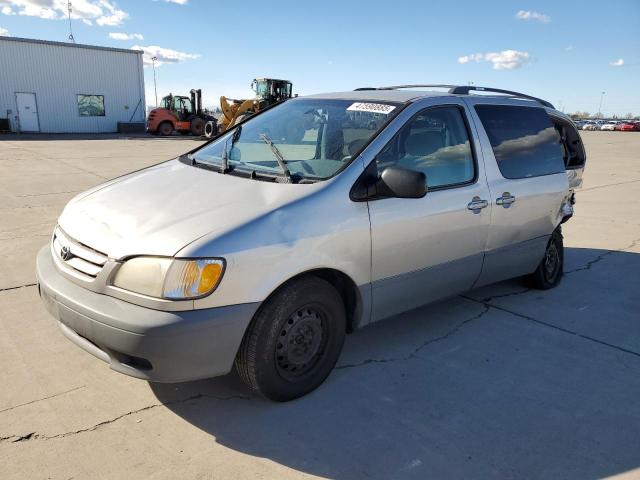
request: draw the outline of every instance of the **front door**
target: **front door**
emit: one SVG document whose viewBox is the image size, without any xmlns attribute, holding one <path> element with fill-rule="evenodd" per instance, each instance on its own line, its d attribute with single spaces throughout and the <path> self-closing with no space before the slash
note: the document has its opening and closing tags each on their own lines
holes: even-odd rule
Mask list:
<svg viewBox="0 0 640 480">
<path fill-rule="evenodd" d="M 411 118 L 374 159 L 379 174 L 390 166 L 422 171 L 426 174 L 428 193 L 420 199 L 380 198 L 369 202 L 372 242 L 372 271 L 373 321 L 470 289 L 480 274 L 490 220 L 490 199 L 482 163 L 475 154 L 477 147 L 475 135 L 469 127 L 467 110 L 462 101 L 451 99 L 451 104 L 424 108 Z"/>
<path fill-rule="evenodd" d="M 40 132 L 35 92 L 33 93 L 24 93 L 18 92 L 16 95 L 16 100 L 20 127 L 20 131 L 25 132 Z"/>
</svg>

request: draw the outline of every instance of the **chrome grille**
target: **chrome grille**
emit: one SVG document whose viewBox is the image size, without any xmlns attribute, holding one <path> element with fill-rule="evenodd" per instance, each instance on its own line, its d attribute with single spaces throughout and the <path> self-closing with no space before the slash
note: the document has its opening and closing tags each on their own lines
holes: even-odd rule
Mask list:
<svg viewBox="0 0 640 480">
<path fill-rule="evenodd" d="M 53 237 L 52 244 L 53 251 L 59 261 L 74 270 L 90 277 L 95 278 L 100 272 L 107 261 L 108 257 L 107 255 L 89 247 L 69 237 L 60 227 L 56 227 Z"/>
</svg>

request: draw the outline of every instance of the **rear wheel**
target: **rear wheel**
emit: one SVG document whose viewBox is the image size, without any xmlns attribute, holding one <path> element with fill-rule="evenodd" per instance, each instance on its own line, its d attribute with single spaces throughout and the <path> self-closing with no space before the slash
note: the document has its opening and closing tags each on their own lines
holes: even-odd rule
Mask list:
<svg viewBox="0 0 640 480">
<path fill-rule="evenodd" d="M 205 122 L 202 118 L 196 117 L 191 120 L 190 125 L 190 129 L 191 133 L 195 136 L 202 136 L 204 133 L 205 126 Z"/>
<path fill-rule="evenodd" d="M 553 288 L 559 284 L 563 275 L 564 261 L 564 254 L 563 239 L 560 227 L 558 227 L 552 235 L 549 241 L 542 260 L 534 273 L 528 277 L 529 282 L 533 288 L 542 289 L 548 289 Z"/>
<path fill-rule="evenodd" d="M 172 134 L 174 129 L 173 130 L 173 125 L 169 122 L 165 121 L 160 124 L 157 131 L 159 135 L 166 136 L 168 136 Z"/>
<path fill-rule="evenodd" d="M 326 281 L 315 277 L 308 277 L 290 283 L 265 302 L 254 318 L 244 338 L 238 353 L 235 366 L 240 376 L 248 386 L 271 400 L 286 401 L 297 398 L 317 388 L 331 372 L 342 350 L 346 328 L 346 316 L 342 298 L 336 289 Z"/>
</svg>

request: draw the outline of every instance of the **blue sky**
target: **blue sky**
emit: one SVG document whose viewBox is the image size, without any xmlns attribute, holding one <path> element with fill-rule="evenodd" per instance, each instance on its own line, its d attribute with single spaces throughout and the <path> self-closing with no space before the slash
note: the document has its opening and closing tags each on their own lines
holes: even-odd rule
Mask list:
<svg viewBox="0 0 640 480">
<path fill-rule="evenodd" d="M 159 98 L 168 93 L 186 93 L 191 87 L 202 87 L 206 105 L 217 106 L 219 96 L 242 97 L 250 96 L 249 82 L 258 75 L 293 80 L 295 92 L 301 95 L 325 91 L 348 90 L 356 87 L 410 83 L 445 83 L 482 85 L 517 90 L 542 97 L 569 112 L 578 110 L 597 111 L 602 91 L 606 91 L 602 111 L 607 115 L 640 114 L 640 0 L 595 1 L 461 1 L 335 1 L 313 2 L 281 0 L 277 2 L 253 1 L 222 2 L 205 0 L 73 0 L 73 33 L 78 43 L 130 48 L 137 45 L 165 62 L 156 68 Z M 0 32 L 11 36 L 66 41 L 68 34 L 65 0 L 0 0 Z M 147 104 L 154 104 L 152 69 L 145 68 Z M 134 36 L 119 40 L 123 35 Z"/>
</svg>

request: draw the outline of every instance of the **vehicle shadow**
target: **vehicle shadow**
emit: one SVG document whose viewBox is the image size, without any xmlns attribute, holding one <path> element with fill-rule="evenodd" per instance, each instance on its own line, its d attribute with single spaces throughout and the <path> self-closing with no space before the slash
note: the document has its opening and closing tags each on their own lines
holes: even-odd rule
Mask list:
<svg viewBox="0 0 640 480">
<path fill-rule="evenodd" d="M 566 276 L 558 288 L 545 292 L 527 290 L 520 281 L 505 282 L 395 317 L 350 334 L 337 368 L 319 389 L 296 401 L 278 405 L 251 394 L 234 374 L 217 379 L 179 384 L 149 384 L 156 397 L 182 419 L 212 436 L 218 444 L 248 455 L 264 458 L 301 472 L 336 479 L 389 478 L 599 478 L 640 468 L 638 449 L 640 421 L 640 342 L 618 348 L 624 337 L 640 338 L 638 321 L 640 254 L 569 248 L 566 252 Z M 622 335 L 599 338 L 612 329 Z"/>
</svg>

